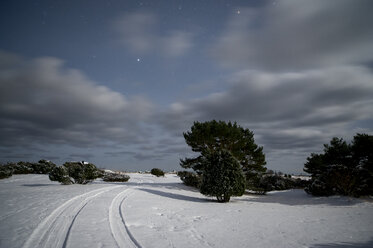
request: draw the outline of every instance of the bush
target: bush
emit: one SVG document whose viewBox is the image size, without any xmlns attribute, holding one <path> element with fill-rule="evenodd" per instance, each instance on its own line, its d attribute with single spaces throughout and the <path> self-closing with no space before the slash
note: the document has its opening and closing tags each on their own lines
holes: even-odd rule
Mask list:
<svg viewBox="0 0 373 248">
<path fill-rule="evenodd" d="M 71 180 L 71 179 L 68 173 L 68 171 L 66 167 L 64 166 L 57 166 L 59 167 L 55 167 L 49 174 L 49 179 L 52 181 L 57 181 L 61 183 L 62 184 L 67 185 L 75 183 Z"/>
<path fill-rule="evenodd" d="M 100 172 L 95 165 L 90 163 L 86 164 L 81 162 L 66 162 L 63 166 L 55 167 L 49 175 L 50 180 L 55 181 L 61 182 L 63 184 L 86 184 L 92 181 L 100 176 Z"/>
<path fill-rule="evenodd" d="M 251 190 L 258 194 L 265 194 L 270 191 L 277 190 L 286 190 L 296 188 L 305 188 L 308 184 L 309 183 L 305 180 L 289 178 L 287 175 L 282 176 L 278 174 L 256 174 L 249 178 L 247 178 L 247 189 Z"/>
<path fill-rule="evenodd" d="M 9 164 L 4 165 L 0 164 L 0 179 L 2 179 L 10 177 L 13 175 L 13 171 L 12 168 L 10 168 Z"/>
<path fill-rule="evenodd" d="M 197 188 L 200 188 L 200 186 L 202 182 L 202 177 L 199 175 L 195 173 L 187 171 L 179 171 L 177 174 L 183 182 L 185 185 L 190 186 Z"/>
<path fill-rule="evenodd" d="M 246 189 L 247 189 L 256 193 L 255 194 L 265 195 L 268 190 L 267 187 L 263 186 L 263 185 L 261 182 L 263 175 L 258 173 L 253 172 L 251 173 L 246 173 Z M 273 174 L 268 174 L 271 175 Z"/>
<path fill-rule="evenodd" d="M 245 179 L 242 170 L 238 161 L 229 151 L 225 150 L 219 150 L 215 151 L 213 150 L 211 151 L 207 151 L 205 155 L 206 158 L 203 163 L 203 168 L 204 168 L 201 187 L 200 188 L 200 192 L 205 195 L 211 196 L 215 196 L 219 202 L 229 202 L 231 196 L 242 196 L 245 190 Z"/>
<path fill-rule="evenodd" d="M 41 160 L 37 162 L 39 163 L 35 163 L 31 164 L 31 165 L 33 169 L 35 174 L 49 174 L 56 166 L 53 162 L 46 160 Z"/>
<path fill-rule="evenodd" d="M 10 170 L 11 170 L 13 174 L 47 174 L 51 172 L 56 166 L 55 164 L 49 161 L 45 160 L 41 160 L 37 163 L 34 163 L 21 161 L 17 163 L 9 163 L 5 166 Z"/>
<path fill-rule="evenodd" d="M 151 170 L 151 174 L 157 176 L 158 177 L 166 175 L 164 173 L 161 169 L 157 168 L 154 168 Z"/>
<path fill-rule="evenodd" d="M 113 173 L 105 172 L 102 178 L 104 182 L 127 182 L 130 178 L 130 176 L 123 174 L 117 173 Z"/>
<path fill-rule="evenodd" d="M 13 174 L 33 174 L 34 172 L 34 171 L 33 167 L 31 163 L 27 162 L 19 161 L 21 162 L 15 163 L 17 164 L 13 163 L 9 164 L 12 168 L 13 170 Z"/>
</svg>

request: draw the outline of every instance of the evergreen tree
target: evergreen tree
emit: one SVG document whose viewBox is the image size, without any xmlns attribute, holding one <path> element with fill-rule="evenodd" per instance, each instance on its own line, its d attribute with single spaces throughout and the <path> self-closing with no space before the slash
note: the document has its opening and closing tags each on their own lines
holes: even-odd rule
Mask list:
<svg viewBox="0 0 373 248">
<path fill-rule="evenodd" d="M 202 194 L 211 196 L 215 196 L 219 202 L 229 202 L 231 196 L 242 196 L 245 190 L 245 179 L 241 169 L 239 163 L 232 154 L 228 150 L 209 150 L 205 151 L 205 156 L 202 163 L 203 167 L 203 172 L 202 183 L 200 189 Z"/>
<path fill-rule="evenodd" d="M 315 195 L 323 195 L 327 196 L 336 194 L 356 196 L 365 195 L 373 195 L 373 153 L 372 149 L 373 145 L 373 136 L 365 134 L 357 134 L 354 138 L 352 144 L 347 144 L 343 139 L 333 138 L 329 144 L 324 145 L 324 154 L 312 154 L 307 159 L 304 169 L 304 171 L 310 173 L 312 177 L 311 183 L 305 190 L 309 193 Z"/>
<path fill-rule="evenodd" d="M 235 122 L 234 123 L 221 121 L 211 120 L 213 121 L 201 122 L 195 122 L 190 131 L 183 133 L 186 143 L 191 147 L 193 152 L 201 153 L 200 155 L 194 158 L 186 158 L 180 160 L 180 165 L 184 168 L 192 168 L 200 175 L 204 169 L 204 162 L 205 158 L 204 155 L 208 150 L 212 151 L 219 150 L 227 150 L 237 159 L 244 172 L 249 172 L 253 173 L 264 172 L 266 171 L 265 164 L 265 156 L 263 152 L 263 148 L 255 144 L 254 135 L 249 129 L 245 129 L 241 127 Z"/>
</svg>

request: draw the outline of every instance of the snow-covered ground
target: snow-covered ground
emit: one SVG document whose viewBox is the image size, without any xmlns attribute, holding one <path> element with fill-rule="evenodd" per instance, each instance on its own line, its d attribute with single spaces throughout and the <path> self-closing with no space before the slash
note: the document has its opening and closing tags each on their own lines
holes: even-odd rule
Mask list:
<svg viewBox="0 0 373 248">
<path fill-rule="evenodd" d="M 158 178 L 148 174 L 130 174 L 131 178 L 128 183 L 106 183 L 98 180 L 88 185 L 75 185 L 63 186 L 49 180 L 47 175 L 16 175 L 8 179 L 0 180 L 0 248 L 23 247 L 145 247 L 307 247 L 373 247 L 373 202 L 366 199 L 355 199 L 344 197 L 317 198 L 308 196 L 301 190 L 293 190 L 282 192 L 273 192 L 263 196 L 246 195 L 242 197 L 233 198 L 230 203 L 218 203 L 212 198 L 205 197 L 191 188 L 184 186 L 176 175 L 168 175 Z"/>
</svg>

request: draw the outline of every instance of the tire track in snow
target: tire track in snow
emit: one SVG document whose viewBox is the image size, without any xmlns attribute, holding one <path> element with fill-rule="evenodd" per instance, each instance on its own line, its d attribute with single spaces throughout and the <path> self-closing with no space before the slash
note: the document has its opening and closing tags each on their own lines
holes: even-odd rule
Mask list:
<svg viewBox="0 0 373 248">
<path fill-rule="evenodd" d="M 109 191 L 122 186 L 112 186 L 91 191 L 74 197 L 70 199 L 62 205 L 56 209 L 38 225 L 23 246 L 23 248 L 47 247 L 60 248 L 58 247 L 66 248 L 70 231 L 75 220 L 84 207 L 92 200 L 98 196 L 108 191 Z"/>
<path fill-rule="evenodd" d="M 122 206 L 125 199 L 133 193 L 129 190 L 131 189 L 126 189 L 117 195 L 113 200 L 110 206 L 109 211 L 109 219 L 111 231 L 114 238 L 119 248 L 129 247 L 134 248 L 141 248 L 141 246 L 131 233 L 125 221 L 122 210 Z"/>
</svg>

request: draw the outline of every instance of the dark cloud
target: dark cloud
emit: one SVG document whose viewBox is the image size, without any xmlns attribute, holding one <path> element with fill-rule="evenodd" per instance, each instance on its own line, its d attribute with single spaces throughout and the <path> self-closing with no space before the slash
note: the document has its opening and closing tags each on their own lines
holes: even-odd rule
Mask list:
<svg viewBox="0 0 373 248">
<path fill-rule="evenodd" d="M 152 109 L 152 103 L 141 97 L 128 98 L 117 92 L 113 91 L 90 80 L 77 70 L 66 68 L 61 60 L 49 57 L 30 60 L 7 53 L 0 52 L 0 127 L 1 145 L 6 146 L 16 145 L 21 146 L 37 143 L 41 144 L 46 143 L 67 144 L 79 147 L 84 146 L 91 146 L 104 145 L 108 143 L 135 143 L 140 141 L 145 132 L 140 123 L 148 117 Z"/>
<path fill-rule="evenodd" d="M 130 151 L 107 151 L 109 152 L 105 152 L 105 155 L 108 157 L 120 157 L 126 155 L 134 155 L 134 152 Z"/>
<path fill-rule="evenodd" d="M 15 154 L 11 153 L 13 154 L 2 154 L 0 155 L 2 159 L 10 160 L 14 160 L 15 159 L 18 161 L 23 159 L 27 159 L 31 157 L 33 155 L 30 153 L 13 153 Z"/>
<path fill-rule="evenodd" d="M 207 96 L 185 102 L 176 102 L 159 118 L 159 122 L 169 132 L 178 133 L 189 130 L 194 120 L 203 121 L 214 119 L 236 121 L 241 125 L 253 131 L 259 144 L 263 146 L 269 157 L 273 158 L 274 154 L 296 151 L 304 157 L 306 153 L 318 151 L 322 148 L 322 144 L 326 143 L 334 136 L 344 137 L 351 136 L 355 134 L 351 127 L 355 123 L 366 123 L 373 115 L 373 73 L 367 68 L 360 66 L 342 66 L 315 70 L 309 70 L 296 73 L 251 71 L 243 71 L 233 76 L 227 90 L 211 94 Z M 372 129 L 360 128 L 360 131 L 368 132 Z M 296 166 L 301 167 L 302 163 Z"/>
<path fill-rule="evenodd" d="M 325 1 L 321 0 L 311 1 L 303 0 L 299 1 L 285 0 L 267 4 L 260 8 L 242 8 L 239 15 L 234 15 L 229 22 L 218 41 L 214 46 L 211 52 L 214 57 L 219 59 L 221 63 L 241 68 L 246 68 L 270 70 L 292 70 L 316 68 L 338 64 L 363 63 L 372 61 L 373 16 L 370 12 L 373 8 L 373 2 L 368 0 L 358 0 L 354 1 L 344 0 L 335 0 Z"/>
<path fill-rule="evenodd" d="M 63 61 L 54 57 L 27 59 L 14 54 L 0 51 L 0 161 L 23 159 L 39 160 L 42 155 L 59 161 L 88 159 L 92 162 L 106 166 L 149 169 L 155 166 L 178 168 L 179 157 L 190 156 L 191 152 L 181 134 L 190 129 L 194 121 L 231 120 L 253 131 L 258 144 L 264 146 L 269 167 L 276 170 L 300 171 L 309 152 L 317 152 L 334 136 L 350 139 L 356 132 L 372 133 L 373 77 L 372 13 L 373 2 L 369 0 L 314 0 L 285 0 L 256 3 L 231 3 L 231 7 L 221 4 L 212 9 L 209 5 L 192 3 L 179 12 L 176 19 L 168 5 L 153 4 L 144 9 L 126 5 L 103 16 L 100 23 L 84 24 L 84 29 L 70 29 L 63 32 L 55 25 L 46 25 L 42 30 L 39 24 L 13 31 L 20 34 L 7 41 L 3 49 L 29 55 L 50 54 L 65 59 L 71 64 L 98 78 L 103 82 L 92 81 L 80 71 L 65 66 Z M 160 100 L 159 106 L 155 106 L 143 97 L 133 96 L 133 91 Z M 61 36 L 70 36 L 73 46 L 61 46 Z M 148 65 L 134 61 L 133 55 L 148 57 Z M 178 67 L 168 58 L 180 58 L 188 53 L 196 56 L 185 56 Z M 110 85 L 123 92 L 128 92 L 128 97 L 103 85 Z M 63 17 L 53 21 L 69 28 Z M 12 15 L 12 20 L 24 19 L 22 15 Z M 8 32 L 13 28 L 5 24 L 3 31 Z M 114 35 L 119 41 L 119 46 L 112 43 Z M 51 41 L 42 46 L 38 39 Z M 45 36 L 45 30 L 49 30 L 52 35 Z M 159 72 L 159 65 L 167 69 Z M 229 65 L 226 69 L 216 65 Z"/>
<path fill-rule="evenodd" d="M 72 159 L 78 160 L 81 161 L 88 159 L 90 159 L 94 157 L 94 154 L 88 153 L 73 153 L 75 154 L 71 154 L 68 156 Z"/>
<path fill-rule="evenodd" d="M 237 74 L 233 77 L 230 88 L 225 91 L 211 94 L 205 97 L 185 102 L 179 102 L 172 104 L 165 118 L 161 118 L 168 121 L 164 125 L 180 126 L 184 123 L 191 123 L 187 120 L 197 120 L 218 118 L 224 120 L 236 120 L 251 123 L 279 122 L 286 124 L 290 121 L 293 126 L 314 126 L 315 124 L 342 123 L 361 119 L 373 114 L 369 106 L 372 102 L 373 88 L 372 82 L 373 74 L 363 67 L 338 67 L 321 70 L 314 70 L 295 73 L 272 73 L 256 71 L 244 71 Z"/>
</svg>

